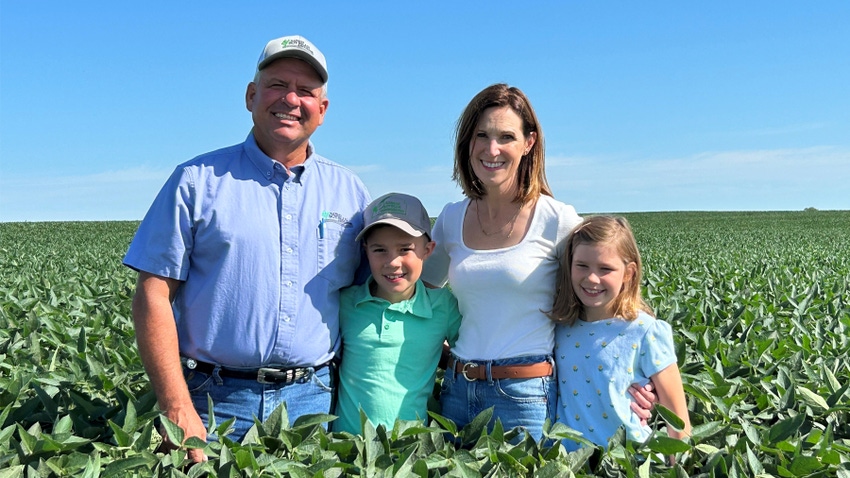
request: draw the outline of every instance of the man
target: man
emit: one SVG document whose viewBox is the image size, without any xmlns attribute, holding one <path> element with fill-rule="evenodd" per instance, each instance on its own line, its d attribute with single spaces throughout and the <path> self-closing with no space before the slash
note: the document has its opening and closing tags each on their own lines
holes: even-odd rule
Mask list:
<svg viewBox="0 0 850 478">
<path fill-rule="evenodd" d="M 291 421 L 304 414 L 329 413 L 333 388 L 331 362 L 338 347 L 339 290 L 352 283 L 362 254 L 355 239 L 362 227 L 362 211 L 371 199 L 364 185 L 351 171 L 318 155 L 309 138 L 322 123 L 329 104 L 326 94 L 327 68 L 323 54 L 303 36 L 289 36 L 270 41 L 260 55 L 254 80 L 246 89 L 246 108 L 251 112 L 254 126 L 244 143 L 201 155 L 177 167 L 154 201 L 125 256 L 124 264 L 140 272 L 132 308 L 139 351 L 164 415 L 179 425 L 189 435 L 206 439 L 207 395 L 212 397 L 217 423 L 236 416 L 234 439 L 242 439 L 256 417 L 263 421 L 284 401 Z M 189 453 L 194 461 L 205 459 L 199 449 Z"/>
</svg>

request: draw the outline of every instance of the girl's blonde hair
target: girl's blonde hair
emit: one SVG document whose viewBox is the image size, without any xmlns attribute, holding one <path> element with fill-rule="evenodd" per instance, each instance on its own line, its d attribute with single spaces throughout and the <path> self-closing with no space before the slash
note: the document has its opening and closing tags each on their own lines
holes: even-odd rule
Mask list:
<svg viewBox="0 0 850 478">
<path fill-rule="evenodd" d="M 600 215 L 587 218 L 574 229 L 569 235 L 557 278 L 555 299 L 552 311 L 547 314 L 554 322 L 571 325 L 579 318 L 584 306 L 573 289 L 571 277 L 571 265 L 577 246 L 582 244 L 613 246 L 618 255 L 624 260 L 625 264 L 634 263 L 635 269 L 632 278 L 623 284 L 623 289 L 613 301 L 614 316 L 629 320 L 635 320 L 640 310 L 654 316 L 654 312 L 642 298 L 640 288 L 642 277 L 642 264 L 635 238 L 626 218 Z"/>
</svg>

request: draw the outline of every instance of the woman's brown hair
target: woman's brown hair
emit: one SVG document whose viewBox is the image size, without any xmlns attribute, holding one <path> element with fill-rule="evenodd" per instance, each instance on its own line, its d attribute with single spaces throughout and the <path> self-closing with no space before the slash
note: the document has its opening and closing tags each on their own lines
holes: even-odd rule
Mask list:
<svg viewBox="0 0 850 478">
<path fill-rule="evenodd" d="M 480 199 L 487 193 L 473 171 L 470 161 L 470 145 L 482 114 L 488 108 L 509 107 L 521 118 L 524 136 L 528 137 L 530 133 L 536 133 L 536 140 L 528 153 L 522 157 L 517 174 L 518 189 L 514 201 L 522 204 L 529 200 L 536 199 L 542 194 L 552 196 L 545 174 L 545 157 L 543 132 L 530 102 L 523 92 L 517 88 L 500 83 L 489 86 L 477 94 L 469 103 L 458 120 L 455 133 L 455 149 L 453 178 L 461 187 L 465 195 L 472 199 Z"/>
</svg>

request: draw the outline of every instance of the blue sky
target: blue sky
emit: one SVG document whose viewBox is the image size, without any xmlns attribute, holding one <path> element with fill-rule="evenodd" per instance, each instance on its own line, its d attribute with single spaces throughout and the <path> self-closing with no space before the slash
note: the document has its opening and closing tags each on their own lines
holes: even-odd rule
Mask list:
<svg viewBox="0 0 850 478">
<path fill-rule="evenodd" d="M 139 220 L 174 166 L 206 151 L 241 142 L 252 126 L 243 98 L 261 49 L 270 38 L 299 33 L 314 42 L 328 58 L 330 106 L 326 120 L 313 137 L 318 152 L 357 171 L 375 197 L 393 190 L 418 195 L 434 217 L 446 202 L 462 198 L 451 178 L 453 126 L 471 96 L 491 83 L 506 82 L 524 89 L 536 109 L 545 133 L 548 178 L 556 196 L 582 213 L 687 210 L 755 210 L 850 209 L 850 1 L 585 2 L 561 1 L 302 2 L 246 1 L 24 2 L 0 0 L 0 221 Z"/>
</svg>

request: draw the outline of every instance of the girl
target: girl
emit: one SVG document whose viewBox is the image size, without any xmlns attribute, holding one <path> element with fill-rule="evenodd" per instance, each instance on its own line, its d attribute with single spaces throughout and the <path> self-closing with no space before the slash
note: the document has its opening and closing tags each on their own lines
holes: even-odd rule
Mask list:
<svg viewBox="0 0 850 478">
<path fill-rule="evenodd" d="M 668 427 L 669 436 L 682 439 L 690 434 L 690 425 L 682 383 L 677 364 L 671 328 L 667 323 L 655 318 L 651 309 L 640 297 L 641 260 L 631 228 L 625 219 L 606 216 L 595 216 L 586 219 L 570 233 L 566 246 L 566 252 L 559 275 L 554 306 L 550 318 L 558 324 L 555 334 L 555 356 L 558 377 L 559 395 L 556 419 L 583 434 L 588 439 L 598 445 L 607 446 L 608 440 L 620 426 L 624 424 L 629 440 L 645 441 L 651 432 L 631 411 L 627 390 L 634 381 L 643 384 L 651 380 L 655 387 L 659 402 L 684 420 L 686 426 L 680 431 Z M 564 440 L 564 446 L 571 450 L 579 447 L 575 442 Z"/>
</svg>

